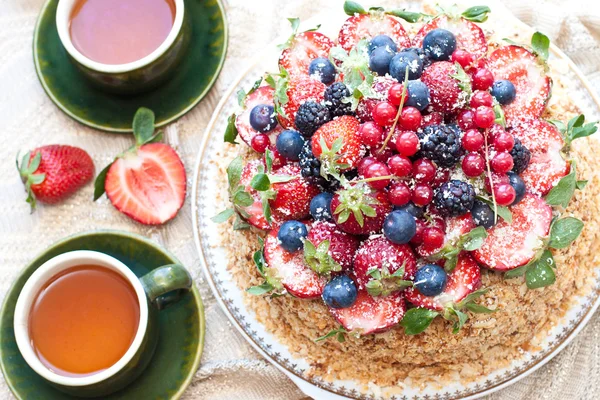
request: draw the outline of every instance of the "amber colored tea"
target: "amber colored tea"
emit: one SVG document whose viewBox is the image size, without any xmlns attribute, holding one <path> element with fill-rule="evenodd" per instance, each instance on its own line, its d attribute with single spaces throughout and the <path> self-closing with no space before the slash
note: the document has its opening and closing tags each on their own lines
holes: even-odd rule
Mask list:
<svg viewBox="0 0 600 400">
<path fill-rule="evenodd" d="M 105 64 L 123 64 L 139 60 L 150 54 L 162 44 L 173 27 L 175 14 L 175 5 L 174 0 L 79 0 L 74 7 L 71 15 L 70 28 L 71 40 L 76 49 L 91 60 Z"/>
<path fill-rule="evenodd" d="M 123 356 L 130 346 L 137 332 L 140 316 L 140 308 L 136 293 L 131 284 L 117 272 L 98 266 L 84 265 L 67 269 L 51 279 L 39 292 L 31 308 L 29 319 L 29 332 L 32 345 L 41 362 L 55 373 L 68 376 L 77 376 L 94 374 L 111 367 Z"/>
</svg>

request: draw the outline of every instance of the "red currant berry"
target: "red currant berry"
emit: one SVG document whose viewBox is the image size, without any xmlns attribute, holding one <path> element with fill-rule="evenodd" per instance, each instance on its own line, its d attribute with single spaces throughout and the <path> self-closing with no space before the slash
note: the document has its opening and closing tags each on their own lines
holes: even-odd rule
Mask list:
<svg viewBox="0 0 600 400">
<path fill-rule="evenodd" d="M 365 172 L 367 167 L 374 163 L 380 162 L 374 157 L 372 156 L 368 156 L 361 159 L 357 167 L 357 171 L 359 175 L 364 176 L 364 172 Z"/>
<path fill-rule="evenodd" d="M 464 50 L 460 49 L 457 49 L 452 53 L 451 58 L 452 62 L 456 62 L 460 64 L 463 68 L 467 69 L 474 61 L 474 56 L 470 53 Z"/>
<path fill-rule="evenodd" d="M 420 112 L 417 108 L 413 107 L 406 107 L 402 110 L 400 118 L 399 123 L 402 128 L 406 130 L 415 131 L 421 127 L 422 121 L 422 116 Z"/>
<path fill-rule="evenodd" d="M 426 230 L 426 222 L 420 219 L 416 219 L 416 232 L 410 242 L 413 244 L 418 245 L 422 243 L 423 243 L 423 235 L 425 228 Z"/>
<path fill-rule="evenodd" d="M 505 183 L 500 184 L 496 185 L 494 194 L 497 204 L 501 206 L 506 206 L 511 205 L 514 201 L 516 197 L 516 192 L 514 188 L 509 184 Z"/>
<path fill-rule="evenodd" d="M 513 168 L 514 162 L 512 156 L 507 152 L 499 152 L 491 159 L 490 165 L 493 171 L 502 174 L 509 172 Z"/>
<path fill-rule="evenodd" d="M 395 206 L 402 206 L 407 204 L 411 199 L 411 193 L 410 189 L 406 183 L 402 182 L 396 182 L 390 187 L 388 194 L 388 198 L 391 204 Z"/>
<path fill-rule="evenodd" d="M 252 149 L 259 153 L 264 153 L 270 144 L 270 140 L 268 136 L 268 135 L 261 133 L 260 134 L 256 134 L 251 140 L 251 145 Z"/>
<path fill-rule="evenodd" d="M 437 125 L 442 124 L 444 121 L 444 115 L 438 112 L 433 112 L 429 114 L 424 116 L 423 117 L 423 121 L 422 125 L 424 126 Z"/>
<path fill-rule="evenodd" d="M 472 108 L 476 108 L 482 106 L 492 107 L 493 105 L 493 98 L 491 94 L 489 92 L 479 90 L 481 91 L 476 91 L 472 96 L 470 100 L 470 105 Z"/>
<path fill-rule="evenodd" d="M 371 151 L 371 155 L 376 158 L 379 162 L 386 163 L 387 163 L 389 159 L 394 153 L 389 147 L 386 148 L 382 150 L 378 149 L 376 149 Z"/>
<path fill-rule="evenodd" d="M 483 134 L 476 129 L 468 129 L 464 134 L 461 140 L 462 147 L 466 150 L 472 152 L 479 151 L 483 147 L 484 143 L 484 138 Z"/>
<path fill-rule="evenodd" d="M 510 152 L 514 146 L 514 136 L 508 132 L 502 131 L 495 135 L 493 140 L 494 148 L 498 151 L 506 151 Z"/>
<path fill-rule="evenodd" d="M 494 172 L 492 172 L 492 179 L 494 186 L 495 187 L 500 184 L 509 184 L 510 182 L 509 177 L 505 174 L 498 174 Z M 486 175 L 484 180 L 484 184 L 485 190 L 489 193 L 491 193 L 491 188 L 490 179 L 488 175 Z"/>
<path fill-rule="evenodd" d="M 418 151 L 419 147 L 419 139 L 416 133 L 411 131 L 405 131 L 400 134 L 396 139 L 396 149 L 400 154 L 404 156 L 409 157 L 413 155 Z"/>
<path fill-rule="evenodd" d="M 444 243 L 445 239 L 445 233 L 440 229 L 436 227 L 426 227 L 423 232 L 423 245 L 430 249 L 436 249 L 442 247 Z"/>
<path fill-rule="evenodd" d="M 435 177 L 436 173 L 436 168 L 434 163 L 427 159 L 423 158 L 416 160 L 413 164 L 413 169 L 412 174 L 416 181 L 422 183 L 427 183 L 432 182 Z"/>
<path fill-rule="evenodd" d="M 357 133 L 360 141 L 366 146 L 371 147 L 375 147 L 381 144 L 383 141 L 384 132 L 382 128 L 374 122 L 370 121 L 362 124 L 359 128 Z"/>
<path fill-rule="evenodd" d="M 457 121 L 460 128 L 465 131 L 469 129 L 473 129 L 477 127 L 476 126 L 474 122 L 474 111 L 470 110 L 464 110 L 459 113 L 459 114 L 457 118 Z"/>
<path fill-rule="evenodd" d="M 450 179 L 450 169 L 438 168 L 436 172 L 435 176 L 431 184 L 433 188 L 437 188 Z"/>
<path fill-rule="evenodd" d="M 402 96 L 403 89 L 403 85 L 399 83 L 396 83 L 391 86 L 388 91 L 388 101 L 393 105 L 397 107 L 400 105 Z"/>
<path fill-rule="evenodd" d="M 492 73 L 486 68 L 478 68 L 473 74 L 472 79 L 472 83 L 473 89 L 480 90 L 486 90 L 490 88 L 494 82 L 494 78 Z"/>
<path fill-rule="evenodd" d="M 394 176 L 401 178 L 408 177 L 412 172 L 412 163 L 409 158 L 402 155 L 394 155 L 389 158 L 387 164 L 389 169 Z"/>
<path fill-rule="evenodd" d="M 373 108 L 372 115 L 373 120 L 379 125 L 382 126 L 391 126 L 396 116 L 397 112 L 397 108 L 388 102 L 380 102 Z"/>
<path fill-rule="evenodd" d="M 422 183 L 417 183 L 413 189 L 412 198 L 413 203 L 418 206 L 424 206 L 428 204 L 432 201 L 433 197 L 433 189 L 429 185 Z"/>
<path fill-rule="evenodd" d="M 380 102 L 376 99 L 368 98 L 362 98 L 359 103 L 356 110 L 356 115 L 358 119 L 362 122 L 372 121 L 373 119 L 372 115 L 374 107 Z"/>
<path fill-rule="evenodd" d="M 474 121 L 477 127 L 484 129 L 490 128 L 494 125 L 495 117 L 495 112 L 491 107 L 481 106 L 475 110 Z"/>
<path fill-rule="evenodd" d="M 384 163 L 380 162 L 375 162 L 368 166 L 365 170 L 363 175 L 365 179 L 377 178 L 391 175 L 389 169 Z M 370 181 L 366 182 L 373 188 L 379 190 L 385 189 L 390 183 L 390 179 L 383 179 Z"/>
<path fill-rule="evenodd" d="M 485 171 L 485 167 L 486 167 L 484 158 L 480 154 L 476 153 L 468 153 L 462 161 L 462 169 L 464 173 L 467 177 L 477 177 L 481 175 Z"/>
</svg>

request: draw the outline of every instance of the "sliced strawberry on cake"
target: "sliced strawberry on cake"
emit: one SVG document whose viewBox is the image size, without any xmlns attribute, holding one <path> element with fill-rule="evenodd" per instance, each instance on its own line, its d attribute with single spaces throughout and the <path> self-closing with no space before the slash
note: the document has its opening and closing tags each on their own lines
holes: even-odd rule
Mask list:
<svg viewBox="0 0 600 400">
<path fill-rule="evenodd" d="M 470 212 L 460 217 L 447 218 L 440 223 L 438 218 L 433 217 L 431 222 L 425 226 L 423 233 L 423 243 L 416 247 L 416 252 L 422 257 L 428 257 L 440 251 L 446 246 L 452 247 L 461 237 L 469 232 L 476 227 Z M 442 238 L 438 239 L 441 234 Z"/>
<path fill-rule="evenodd" d="M 252 139 L 257 135 L 261 133 L 252 126 L 250 120 L 252 111 L 258 106 L 267 106 L 274 107 L 274 102 L 273 97 L 274 89 L 269 86 L 262 86 L 254 90 L 249 92 L 245 98 L 242 110 L 236 117 L 235 123 L 239 136 L 247 145 L 252 147 Z M 275 143 L 276 136 L 283 130 L 281 126 L 277 125 L 267 132 L 271 143 Z"/>
<path fill-rule="evenodd" d="M 391 38 L 396 45 L 398 50 L 405 48 L 409 48 L 411 44 L 409 37 L 400 21 L 395 17 L 378 12 L 368 13 L 354 15 L 347 19 L 345 23 L 343 24 L 338 36 L 338 42 L 347 52 L 353 48 L 363 39 L 371 39 L 379 35 L 385 35 Z"/>
<path fill-rule="evenodd" d="M 311 139 L 312 149 L 314 155 L 320 159 L 322 163 L 326 163 L 329 168 L 335 168 L 339 166 L 339 170 L 346 170 L 356 167 L 364 152 L 358 133 L 360 124 L 356 118 L 351 116 L 341 116 L 321 126 L 314 134 Z"/>
<path fill-rule="evenodd" d="M 421 81 L 426 84 L 429 89 L 431 107 L 434 111 L 444 113 L 456 113 L 466 105 L 471 84 L 466 75 L 459 73 L 459 69 L 454 63 L 447 61 L 441 61 L 432 64 L 431 66 L 425 69 L 421 77 Z"/>
<path fill-rule="evenodd" d="M 347 188 L 339 190 L 334 196 L 331 202 L 331 207 L 334 221 L 341 230 L 348 233 L 356 235 L 367 235 L 373 233 L 377 233 L 381 231 L 385 218 L 392 209 L 386 193 L 379 191 L 373 191 L 365 183 L 360 183 Z"/>
<path fill-rule="evenodd" d="M 473 55 L 474 59 L 479 58 L 485 55 L 487 51 L 487 42 L 484 33 L 480 27 L 474 23 L 462 17 L 452 18 L 447 15 L 443 14 L 422 26 L 413 39 L 413 45 L 417 47 L 422 47 L 425 36 L 434 29 L 444 29 L 453 33 L 456 38 L 456 48 L 463 50 Z"/>
<path fill-rule="evenodd" d="M 307 240 L 311 242 L 316 248 L 325 241 L 328 241 L 328 253 L 331 258 L 341 266 L 343 270 L 349 270 L 352 266 L 355 254 L 359 246 L 360 242 L 358 238 L 342 231 L 338 229 L 336 225 L 330 222 L 321 220 L 313 223 L 309 232 Z"/>
<path fill-rule="evenodd" d="M 285 115 L 278 114 L 279 121 L 284 128 L 289 129 L 296 129 L 296 115 L 301 105 L 309 101 L 318 103 L 323 102 L 326 85 L 319 81 L 308 77 L 291 77 L 288 82 L 286 93 L 287 97 L 287 101 L 281 102 L 282 110 Z"/>
<path fill-rule="evenodd" d="M 284 47 L 283 51 L 279 59 L 279 65 L 287 71 L 292 76 L 307 76 L 309 73 L 309 64 L 315 59 L 321 57 L 328 58 L 330 49 L 334 45 L 333 41 L 324 34 L 314 31 L 308 31 L 300 33 L 294 33 L 282 47 Z"/>
</svg>

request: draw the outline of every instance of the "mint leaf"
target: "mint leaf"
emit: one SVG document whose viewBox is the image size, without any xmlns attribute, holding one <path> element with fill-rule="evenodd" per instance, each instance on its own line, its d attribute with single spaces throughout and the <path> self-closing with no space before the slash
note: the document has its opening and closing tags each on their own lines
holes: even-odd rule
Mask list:
<svg viewBox="0 0 600 400">
<path fill-rule="evenodd" d="M 345 1 L 344 6 L 343 4 L 344 11 L 347 15 L 352 16 L 356 14 L 366 14 L 366 10 L 358 3 L 353 1 Z"/>
<path fill-rule="evenodd" d="M 342 270 L 342 266 L 334 260 L 329 253 L 330 241 L 328 240 L 324 240 L 316 246 L 308 239 L 304 241 L 304 258 L 307 265 L 318 274 L 327 276 L 331 274 L 331 272 L 338 272 Z"/>
<path fill-rule="evenodd" d="M 465 305 L 466 309 L 474 313 L 481 313 L 488 314 L 493 313 L 496 311 L 494 310 L 488 309 L 487 307 L 474 303 L 469 303 Z"/>
<path fill-rule="evenodd" d="M 274 287 L 269 283 L 267 282 L 263 283 L 263 284 L 251 287 L 246 290 L 248 294 L 255 295 L 261 295 L 266 294 L 274 290 Z"/>
<path fill-rule="evenodd" d="M 547 61 L 549 57 L 549 53 L 550 41 L 548 37 L 540 32 L 535 32 L 532 37 L 531 42 L 531 46 L 534 52 L 539 56 L 545 61 Z"/>
<path fill-rule="evenodd" d="M 253 85 L 250 90 L 246 93 L 244 89 L 242 87 L 237 93 L 237 97 L 239 106 L 242 107 L 244 106 L 246 98 L 251 94 L 255 92 L 260 86 L 264 78 L 260 77 Z"/>
<path fill-rule="evenodd" d="M 450 77 L 451 77 L 458 81 L 458 85 L 461 90 L 465 92 L 470 94 L 472 92 L 471 83 L 471 79 L 469 75 L 465 72 L 461 65 L 457 62 L 455 62 L 455 67 L 457 72 L 455 74 L 451 74 Z"/>
<path fill-rule="evenodd" d="M 140 146 L 145 143 L 152 138 L 154 131 L 155 116 L 153 111 L 149 109 L 144 107 L 140 107 L 136 112 L 133 119 L 132 127 L 134 136 L 136 140 L 136 144 Z"/>
<path fill-rule="evenodd" d="M 348 333 L 341 325 L 339 328 L 335 329 L 332 330 L 323 336 L 320 337 L 316 339 L 314 339 L 314 342 L 318 342 L 326 340 L 330 338 L 334 337 L 341 343 L 345 342 L 345 334 Z"/>
<path fill-rule="evenodd" d="M 502 127 L 506 128 L 506 121 L 504 112 L 502 108 L 499 104 L 493 105 L 493 109 L 495 114 L 495 123 L 502 126 Z"/>
<path fill-rule="evenodd" d="M 473 251 L 479 249 L 484 243 L 488 235 L 484 227 L 480 226 L 466 233 L 466 241 L 461 248 L 467 251 Z"/>
<path fill-rule="evenodd" d="M 247 229 L 251 227 L 251 225 L 247 223 L 241 218 L 239 214 L 236 217 L 236 218 L 233 225 L 233 229 L 234 231 L 238 230 L 242 230 Z"/>
<path fill-rule="evenodd" d="M 227 174 L 229 186 L 231 188 L 236 188 L 239 184 L 241 178 L 241 174 L 243 169 L 243 162 L 242 157 L 238 156 L 233 159 L 227 168 Z"/>
<path fill-rule="evenodd" d="M 416 335 L 421 333 L 427 329 L 433 321 L 439 314 L 438 312 L 424 308 L 414 308 L 407 311 L 400 323 L 405 329 L 405 333 L 408 335 Z"/>
<path fill-rule="evenodd" d="M 545 250 L 541 258 L 527 269 L 525 276 L 527 287 L 530 289 L 535 289 L 545 287 L 553 284 L 556 279 L 555 274 L 552 267 L 556 264 L 555 263 L 550 250 Z"/>
<path fill-rule="evenodd" d="M 98 200 L 105 192 L 105 183 L 107 174 L 109 170 L 112 165 L 112 162 L 104 168 L 97 177 L 94 184 L 95 187 L 94 192 L 94 201 Z M 37 153 L 40 154 L 42 153 Z"/>
<path fill-rule="evenodd" d="M 562 121 L 556 120 L 546 120 L 553 125 L 564 135 L 567 131 L 567 127 Z"/>
<path fill-rule="evenodd" d="M 253 188 L 258 191 L 267 191 L 270 187 L 270 181 L 268 176 L 264 173 L 259 173 L 253 177 L 250 184 L 252 188 Z"/>
<path fill-rule="evenodd" d="M 560 179 L 560 180 L 556 186 L 550 190 L 545 199 L 548 204 L 554 206 L 561 206 L 566 209 L 573 196 L 577 185 L 576 172 L 576 165 L 574 161 L 571 164 L 571 170 L 569 174 Z"/>
<path fill-rule="evenodd" d="M 397 9 L 398 10 L 393 10 L 387 11 L 384 13 L 395 16 L 404 20 L 410 23 L 415 23 L 420 21 L 427 17 L 431 17 L 429 15 L 418 12 L 411 12 L 403 10 Z"/>
<path fill-rule="evenodd" d="M 227 126 L 224 135 L 224 142 L 227 142 L 233 144 L 239 144 L 234 140 L 238 137 L 238 132 L 237 128 L 235 124 L 236 119 L 236 115 L 234 112 L 230 117 L 229 115 Z"/>
<path fill-rule="evenodd" d="M 504 273 L 504 278 L 506 279 L 510 279 L 518 277 L 524 275 L 529 267 L 529 264 L 522 266 L 508 271 Z"/>
<path fill-rule="evenodd" d="M 454 334 L 458 334 L 460 330 L 464 326 L 468 319 L 468 315 L 465 313 L 457 309 L 453 308 L 451 308 L 449 314 L 453 314 L 456 318 L 456 320 L 453 326 L 453 330 L 452 333 Z"/>
<path fill-rule="evenodd" d="M 550 241 L 548 246 L 555 249 L 562 249 L 571 245 L 579 236 L 584 226 L 583 222 L 576 218 L 572 217 L 567 217 L 555 221 L 552 226 L 550 234 Z"/>
<path fill-rule="evenodd" d="M 215 216 L 211 218 L 212 221 L 216 223 L 222 223 L 226 221 L 232 216 L 235 214 L 235 211 L 232 207 L 221 212 Z"/>
<path fill-rule="evenodd" d="M 243 188 L 240 188 L 233 194 L 232 199 L 232 203 L 237 206 L 243 207 L 247 207 L 251 206 L 254 202 L 254 200 L 251 195 L 243 190 Z"/>
<path fill-rule="evenodd" d="M 508 207 L 501 206 L 497 205 L 497 215 L 507 222 L 507 223 L 512 224 L 512 213 Z M 493 201 L 485 197 L 480 196 L 476 196 L 477 199 L 487 204 L 492 210 L 493 211 L 494 210 L 494 206 Z"/>
<path fill-rule="evenodd" d="M 487 6 L 475 6 L 469 8 L 462 13 L 462 17 L 470 21 L 477 22 L 484 22 L 488 19 L 488 15 L 492 10 Z"/>
</svg>

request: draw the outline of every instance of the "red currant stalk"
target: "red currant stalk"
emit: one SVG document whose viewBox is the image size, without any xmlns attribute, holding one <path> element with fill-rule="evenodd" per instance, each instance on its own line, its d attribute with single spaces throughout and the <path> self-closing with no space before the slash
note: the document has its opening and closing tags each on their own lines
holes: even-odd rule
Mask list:
<svg viewBox="0 0 600 400">
<path fill-rule="evenodd" d="M 404 105 L 407 93 L 407 85 L 409 72 L 409 68 L 407 65 L 405 72 L 405 76 L 401 99 L 397 113 L 389 132 L 382 145 L 378 151 L 379 153 L 383 152 L 386 148 L 394 133 L 402 112 Z"/>
<path fill-rule="evenodd" d="M 498 219 L 498 212 L 497 214 L 498 207 L 495 196 L 495 190 L 492 173 L 491 174 L 491 169 L 489 157 L 488 142 L 488 136 L 486 131 L 483 136 L 484 136 L 484 141 L 485 157 L 487 172 L 488 173 L 491 190 L 492 200 L 494 208 L 494 222 L 497 223 Z"/>
</svg>

